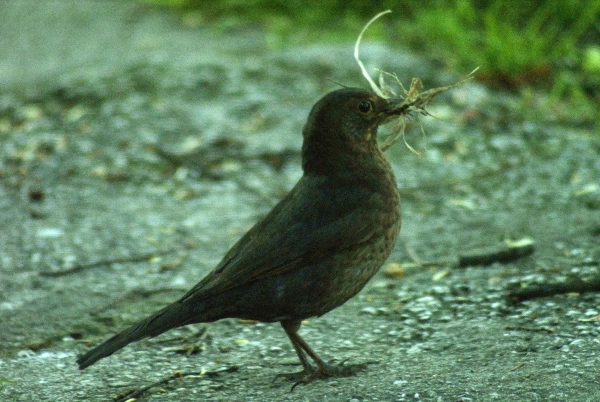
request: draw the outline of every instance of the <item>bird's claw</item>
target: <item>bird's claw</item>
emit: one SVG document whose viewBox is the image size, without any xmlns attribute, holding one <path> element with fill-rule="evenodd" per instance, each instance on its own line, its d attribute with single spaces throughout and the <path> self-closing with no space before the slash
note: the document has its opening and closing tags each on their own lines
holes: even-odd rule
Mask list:
<svg viewBox="0 0 600 402">
<path fill-rule="evenodd" d="M 293 373 L 285 373 L 279 374 L 274 378 L 283 378 L 287 380 L 295 381 L 290 391 L 292 391 L 299 385 L 305 385 L 319 379 L 336 378 L 350 377 L 355 375 L 360 371 L 366 368 L 366 364 L 346 365 L 342 363 L 338 365 L 332 365 L 323 363 L 316 368 L 310 366 L 299 372 Z"/>
</svg>

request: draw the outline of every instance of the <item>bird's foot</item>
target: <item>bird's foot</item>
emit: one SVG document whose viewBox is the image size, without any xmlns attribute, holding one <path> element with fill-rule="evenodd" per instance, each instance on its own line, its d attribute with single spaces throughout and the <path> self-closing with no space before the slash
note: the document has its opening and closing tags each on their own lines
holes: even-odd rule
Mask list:
<svg viewBox="0 0 600 402">
<path fill-rule="evenodd" d="M 305 385 L 319 379 L 335 378 L 350 377 L 355 375 L 360 371 L 366 369 L 366 364 L 346 365 L 343 362 L 338 365 L 332 365 L 324 363 L 320 364 L 316 369 L 312 366 L 305 367 L 305 369 L 299 372 L 293 373 L 278 374 L 275 378 L 284 378 L 295 382 L 291 390 L 293 391 L 300 384 Z"/>
</svg>

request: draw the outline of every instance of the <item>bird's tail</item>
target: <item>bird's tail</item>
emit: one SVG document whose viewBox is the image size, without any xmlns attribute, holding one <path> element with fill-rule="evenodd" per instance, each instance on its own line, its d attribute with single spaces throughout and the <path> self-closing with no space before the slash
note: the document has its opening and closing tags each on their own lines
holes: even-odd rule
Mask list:
<svg viewBox="0 0 600 402">
<path fill-rule="evenodd" d="M 202 314 L 197 311 L 189 311 L 191 306 L 187 304 L 176 302 L 166 307 L 160 311 L 144 320 L 117 334 L 100 345 L 94 348 L 78 358 L 77 361 L 80 369 L 84 369 L 101 359 L 109 356 L 129 344 L 136 341 L 149 337 L 153 337 L 174 328 L 193 323 L 207 321 L 202 318 Z"/>
</svg>

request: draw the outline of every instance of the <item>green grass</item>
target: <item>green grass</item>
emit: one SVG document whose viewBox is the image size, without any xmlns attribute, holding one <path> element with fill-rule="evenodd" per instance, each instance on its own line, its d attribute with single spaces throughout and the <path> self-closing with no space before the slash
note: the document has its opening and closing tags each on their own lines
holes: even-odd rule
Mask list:
<svg viewBox="0 0 600 402">
<path fill-rule="evenodd" d="M 5 378 L 0 378 L 0 391 L 3 391 L 8 383 L 14 383 L 16 382 Z"/>
<path fill-rule="evenodd" d="M 467 64 L 478 64 L 485 70 L 514 76 L 525 75 L 530 71 L 548 67 L 566 58 L 576 58 L 579 52 L 577 43 L 583 39 L 585 34 L 595 29 L 598 35 L 598 26 L 594 27 L 600 17 L 600 2 L 590 1 L 588 7 L 582 2 L 548 0 L 541 2 L 522 2 L 516 7 L 515 3 L 497 0 L 486 2 L 485 6 L 477 7 L 475 0 L 459 0 L 454 2 L 440 1 L 440 7 L 436 8 L 415 10 L 416 24 L 421 31 L 423 39 L 429 40 L 429 48 L 443 53 L 447 61 L 463 66 Z"/>
<path fill-rule="evenodd" d="M 378 12 L 390 8 L 395 13 L 384 17 L 369 29 L 369 39 L 379 38 L 395 45 L 406 46 L 440 62 L 457 73 L 467 73 L 479 65 L 477 78 L 492 86 L 517 91 L 534 87 L 548 90 L 555 102 L 573 102 L 586 119 L 596 120 L 600 117 L 594 105 L 600 101 L 600 32 L 600 2 L 593 0 L 544 0 L 514 3 L 503 0 L 407 0 L 402 2 L 386 0 L 324 0 L 317 5 L 296 0 L 224 0 L 220 2 L 205 0 L 137 0 L 171 8 L 181 15 L 182 22 L 189 25 L 202 24 L 225 30 L 248 24 L 257 25 L 265 30 L 267 43 L 274 47 L 283 47 L 298 43 L 313 43 L 319 41 L 346 41 L 354 39 L 366 21 Z"/>
</svg>

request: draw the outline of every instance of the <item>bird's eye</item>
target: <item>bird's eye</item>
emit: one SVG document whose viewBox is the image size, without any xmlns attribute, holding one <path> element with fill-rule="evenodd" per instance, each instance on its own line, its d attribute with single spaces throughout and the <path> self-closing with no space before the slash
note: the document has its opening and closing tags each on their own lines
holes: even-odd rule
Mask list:
<svg viewBox="0 0 600 402">
<path fill-rule="evenodd" d="M 366 101 L 362 101 L 358 104 L 358 108 L 360 112 L 365 114 L 369 113 L 372 109 L 372 105 L 370 102 Z"/>
</svg>

